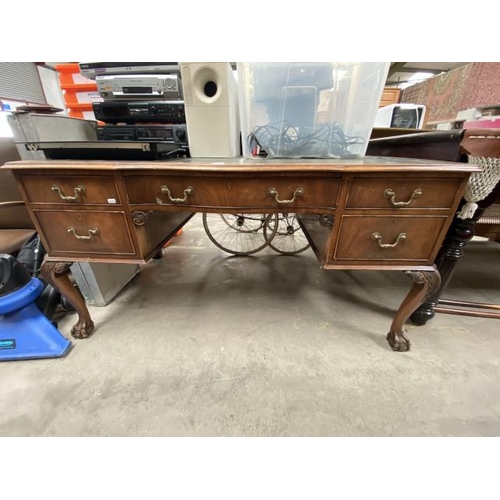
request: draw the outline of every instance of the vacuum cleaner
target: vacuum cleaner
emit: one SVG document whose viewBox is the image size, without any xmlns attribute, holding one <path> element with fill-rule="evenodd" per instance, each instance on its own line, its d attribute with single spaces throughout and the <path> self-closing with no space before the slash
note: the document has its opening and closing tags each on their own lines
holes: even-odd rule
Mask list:
<svg viewBox="0 0 500 500">
<path fill-rule="evenodd" d="M 11 255 L 0 253 L 0 361 L 60 357 L 65 355 L 72 343 L 62 335 L 48 318 L 37 306 L 36 301 L 42 294 L 46 288 L 43 282 L 37 277 L 32 277 L 24 265 Z"/>
</svg>

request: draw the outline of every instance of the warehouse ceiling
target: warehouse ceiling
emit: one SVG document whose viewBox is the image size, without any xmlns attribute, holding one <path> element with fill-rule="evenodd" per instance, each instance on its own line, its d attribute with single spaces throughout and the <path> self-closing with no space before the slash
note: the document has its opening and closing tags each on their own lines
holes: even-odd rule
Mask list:
<svg viewBox="0 0 500 500">
<path fill-rule="evenodd" d="M 386 86 L 391 86 L 400 88 L 404 88 L 422 81 L 428 78 L 470 63 L 466 62 L 392 62 L 389 71 Z"/>
<path fill-rule="evenodd" d="M 388 77 L 386 82 L 386 86 L 404 88 L 422 81 L 428 78 L 464 65 L 469 64 L 469 62 L 391 62 Z M 236 70 L 236 62 L 231 62 L 233 69 Z M 56 63 L 43 63 L 53 67 Z"/>
</svg>

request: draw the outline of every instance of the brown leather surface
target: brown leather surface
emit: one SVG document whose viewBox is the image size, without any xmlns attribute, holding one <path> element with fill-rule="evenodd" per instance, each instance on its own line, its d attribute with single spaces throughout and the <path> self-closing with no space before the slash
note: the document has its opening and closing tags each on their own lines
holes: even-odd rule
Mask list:
<svg viewBox="0 0 500 500">
<path fill-rule="evenodd" d="M 27 240 L 35 234 L 35 230 L 23 229 L 5 229 L 0 231 L 0 253 L 13 254 L 17 252 Z"/>
<path fill-rule="evenodd" d="M 4 229 L 33 229 L 34 226 L 24 205 L 19 207 L 6 207 L 0 208 L 0 232 Z"/>
<path fill-rule="evenodd" d="M 2 168 L 4 163 L 10 161 L 20 160 L 19 154 L 16 148 L 14 140 L 10 138 L 0 138 L 0 202 L 13 201 L 22 200 L 15 178 L 11 170 Z M 30 229 L 34 228 L 33 224 L 25 207 L 18 207 L 0 208 L 0 231 L 3 229 Z"/>
<path fill-rule="evenodd" d="M 467 129 L 461 143 L 461 148 L 468 154 L 474 157 L 483 157 L 500 158 L 500 129 L 484 129 Z"/>
</svg>

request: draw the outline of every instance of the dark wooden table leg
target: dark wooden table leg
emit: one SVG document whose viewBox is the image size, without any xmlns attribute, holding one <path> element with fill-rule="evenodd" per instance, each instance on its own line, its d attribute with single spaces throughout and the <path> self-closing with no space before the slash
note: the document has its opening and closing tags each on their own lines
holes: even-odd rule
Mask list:
<svg viewBox="0 0 500 500">
<path fill-rule="evenodd" d="M 481 216 L 484 210 L 478 209 L 472 219 L 462 219 L 455 217 L 449 229 L 440 251 L 436 260 L 436 265 L 441 277 L 441 284 L 438 288 L 411 316 L 411 321 L 417 325 L 423 325 L 435 316 L 434 308 L 436 307 L 442 294 L 452 277 L 459 260 L 463 257 L 465 245 L 471 240 L 474 235 L 474 227 Z"/>
<path fill-rule="evenodd" d="M 397 312 L 387 336 L 387 340 L 392 349 L 396 351 L 404 352 L 409 350 L 411 345 L 409 339 L 404 336 L 403 326 L 412 313 L 423 302 L 434 292 L 439 285 L 441 280 L 439 271 L 408 271 L 407 273 L 412 279 L 414 283 L 408 294 L 403 301 Z"/>
<path fill-rule="evenodd" d="M 78 314 L 78 320 L 71 330 L 72 337 L 81 339 L 89 337 L 94 329 L 94 324 L 91 318 L 84 299 L 79 290 L 74 286 L 69 277 L 69 270 L 72 262 L 58 262 L 46 261 L 42 264 L 41 271 L 42 277 L 64 296 L 73 307 Z"/>
</svg>

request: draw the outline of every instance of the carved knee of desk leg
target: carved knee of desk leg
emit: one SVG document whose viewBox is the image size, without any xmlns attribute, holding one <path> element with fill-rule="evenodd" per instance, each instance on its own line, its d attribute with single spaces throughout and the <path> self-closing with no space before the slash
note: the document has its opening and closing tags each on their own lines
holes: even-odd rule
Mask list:
<svg viewBox="0 0 500 500">
<path fill-rule="evenodd" d="M 42 277 L 64 296 L 73 307 L 78 314 L 78 320 L 71 330 L 72 337 L 82 339 L 90 336 L 94 329 L 94 324 L 91 318 L 84 299 L 79 290 L 74 287 L 69 277 L 69 270 L 72 262 L 52 262 L 46 261 L 42 264 L 41 271 Z"/>
<path fill-rule="evenodd" d="M 411 343 L 405 336 L 403 330 L 403 325 L 414 311 L 431 296 L 438 287 L 441 281 L 439 270 L 433 271 L 408 271 L 407 274 L 413 279 L 413 285 L 397 312 L 387 336 L 387 340 L 392 349 L 396 351 L 403 352 L 410 350 Z"/>
</svg>

